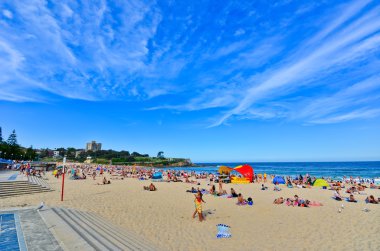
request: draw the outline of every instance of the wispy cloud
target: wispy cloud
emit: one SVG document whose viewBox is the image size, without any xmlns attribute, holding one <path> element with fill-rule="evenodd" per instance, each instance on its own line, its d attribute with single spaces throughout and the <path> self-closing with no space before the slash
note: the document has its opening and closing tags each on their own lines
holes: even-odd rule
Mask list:
<svg viewBox="0 0 380 251">
<path fill-rule="evenodd" d="M 348 26 L 344 27 L 340 26 L 343 22 L 353 17 L 364 6 L 360 5 L 354 12 L 351 6 L 343 15 L 345 18 L 338 21 L 334 21 L 309 41 L 305 41 L 309 48 L 306 53 L 302 53 L 300 57 L 285 59 L 282 65 L 273 70 L 270 69 L 265 79 L 258 84 L 254 77 L 247 80 L 253 85 L 246 90 L 246 94 L 242 100 L 236 107 L 227 112 L 211 126 L 219 126 L 232 116 L 238 116 L 242 114 L 254 104 L 260 100 L 282 96 L 290 92 L 294 92 L 311 84 L 316 84 L 323 85 L 323 83 L 316 83 L 316 79 L 325 74 L 326 71 L 331 73 L 340 68 L 340 66 L 360 60 L 359 56 L 364 53 L 368 53 L 379 48 L 378 38 L 376 34 L 380 29 L 379 7 L 375 7 L 368 13 L 352 21 Z M 310 47 L 315 47 L 311 51 Z"/>
<path fill-rule="evenodd" d="M 332 2 L 309 3 L 299 4 L 289 1 L 255 4 L 233 1 L 226 5 L 195 3 L 186 4 L 149 1 L 80 1 L 66 0 L 55 2 L 32 0 L 27 2 L 17 0 L 0 4 L 0 99 L 15 102 L 42 102 L 59 96 L 72 99 L 97 100 L 119 99 L 137 102 L 146 110 L 145 101 L 149 100 L 149 110 L 165 109 L 179 111 L 211 110 L 213 120 L 209 127 L 218 126 L 234 119 L 268 119 L 301 120 L 307 123 L 316 123 L 349 120 L 358 116 L 373 117 L 380 106 L 378 98 L 380 91 L 377 87 L 379 73 L 380 27 L 380 6 L 376 1 L 358 0 L 338 5 Z M 270 14 L 275 11 L 278 15 Z"/>
<path fill-rule="evenodd" d="M 11 96 L 23 101 L 23 90 L 29 90 L 29 98 L 41 90 L 54 94 L 70 98 L 93 100 L 106 98 L 110 95 L 115 95 L 128 84 L 135 74 L 145 66 L 144 61 L 148 52 L 147 46 L 148 40 L 154 36 L 161 17 L 154 4 L 144 4 L 138 1 L 126 1 L 119 5 L 115 4 L 109 6 L 105 0 L 90 4 L 86 2 L 80 4 L 75 1 L 65 1 L 49 4 L 44 1 L 34 0 L 28 2 L 14 1 L 9 6 L 13 14 L 13 21 L 1 20 L 0 39 L 2 45 L 0 51 L 12 60 L 12 64 L 6 63 L 0 70 L 1 74 L 12 72 L 11 79 L 2 77 L 1 85 L 7 86 L 7 95 L 3 89 L 0 99 L 8 100 Z M 9 93 L 17 90 L 9 87 L 14 82 L 18 82 L 19 86 L 17 93 Z M 116 15 L 112 12 L 117 9 L 121 9 L 123 13 Z M 3 11 L 4 16 L 10 17 L 9 13 Z M 115 89 L 115 85 L 120 87 Z M 16 61 L 22 59 L 22 62 Z"/>
</svg>

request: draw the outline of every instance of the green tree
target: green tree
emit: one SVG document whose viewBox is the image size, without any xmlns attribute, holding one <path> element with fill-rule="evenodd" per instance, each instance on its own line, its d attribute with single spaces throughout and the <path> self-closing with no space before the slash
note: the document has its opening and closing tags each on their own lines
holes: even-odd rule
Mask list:
<svg viewBox="0 0 380 251">
<path fill-rule="evenodd" d="M 59 155 L 63 157 L 64 156 L 65 156 L 67 152 L 65 148 L 61 147 L 56 149 L 58 152 L 59 150 Z"/>
<path fill-rule="evenodd" d="M 32 146 L 28 147 L 30 148 L 27 148 L 25 155 L 25 159 L 28 160 L 34 160 L 36 157 L 36 152 L 34 151 Z"/>
<path fill-rule="evenodd" d="M 9 136 L 7 142 L 8 145 L 12 146 L 16 146 L 18 145 L 17 142 L 17 137 L 16 132 L 14 129 L 11 134 Z"/>
<path fill-rule="evenodd" d="M 66 155 L 67 153 L 67 157 L 71 159 L 75 158 L 76 150 L 76 149 L 72 147 L 68 147 L 67 150 Z"/>
<path fill-rule="evenodd" d="M 163 151 L 159 151 L 157 155 L 157 158 L 164 158 L 164 152 Z"/>
<path fill-rule="evenodd" d="M 3 141 L 2 132 L 2 127 L 0 127 L 0 143 L 4 142 Z"/>
</svg>

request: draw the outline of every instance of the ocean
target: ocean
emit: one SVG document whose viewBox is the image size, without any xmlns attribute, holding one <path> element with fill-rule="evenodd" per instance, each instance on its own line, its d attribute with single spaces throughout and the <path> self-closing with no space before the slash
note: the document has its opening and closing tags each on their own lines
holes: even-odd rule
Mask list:
<svg viewBox="0 0 380 251">
<path fill-rule="evenodd" d="M 270 162 L 224 163 L 196 163 L 197 165 L 201 165 L 201 167 L 166 167 L 165 169 L 194 171 L 198 173 L 204 172 L 209 173 L 216 173 L 218 169 L 218 166 L 223 165 L 233 167 L 244 164 L 250 164 L 254 169 L 254 173 L 266 173 L 270 175 L 294 176 L 308 174 L 317 177 L 321 177 L 342 178 L 343 176 L 350 177 L 350 176 L 368 178 L 380 178 L 380 161 L 362 161 L 360 162 Z"/>
</svg>

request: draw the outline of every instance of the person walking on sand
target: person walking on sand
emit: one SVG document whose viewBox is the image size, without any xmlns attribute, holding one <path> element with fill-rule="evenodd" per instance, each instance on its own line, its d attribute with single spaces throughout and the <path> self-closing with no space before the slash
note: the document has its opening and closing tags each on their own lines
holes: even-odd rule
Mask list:
<svg viewBox="0 0 380 251">
<path fill-rule="evenodd" d="M 192 217 L 195 218 L 195 216 L 198 212 L 199 220 L 201 223 L 204 219 L 203 220 L 202 207 L 202 202 L 205 203 L 207 203 L 203 200 L 202 195 L 202 194 L 199 190 L 195 195 L 195 200 L 194 198 L 195 206 L 195 210 Z"/>
</svg>

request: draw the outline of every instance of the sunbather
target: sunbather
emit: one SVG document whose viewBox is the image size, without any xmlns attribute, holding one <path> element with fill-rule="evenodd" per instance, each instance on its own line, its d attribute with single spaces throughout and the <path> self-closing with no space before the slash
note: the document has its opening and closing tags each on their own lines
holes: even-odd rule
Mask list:
<svg viewBox="0 0 380 251">
<path fill-rule="evenodd" d="M 278 183 L 276 183 L 274 187 L 273 191 L 281 191 L 281 189 L 278 185 Z"/>
<path fill-rule="evenodd" d="M 156 191 L 157 190 L 153 183 L 152 183 L 148 186 L 144 186 L 144 190 L 151 191 Z"/>
<path fill-rule="evenodd" d="M 280 198 L 275 199 L 273 203 L 274 204 L 283 204 L 284 202 L 284 198 L 282 197 L 278 197 Z"/>
<path fill-rule="evenodd" d="M 335 190 L 334 195 L 335 196 L 333 196 L 335 200 L 342 201 L 343 197 L 341 195 L 339 191 L 340 189 L 339 188 Z"/>
<path fill-rule="evenodd" d="M 315 201 L 312 201 L 306 200 L 306 204 L 309 206 L 323 206 L 323 204 L 319 202 Z"/>
<path fill-rule="evenodd" d="M 216 193 L 215 189 L 215 185 L 212 185 L 212 186 L 209 191 L 211 195 L 212 194 L 215 194 Z"/>
<path fill-rule="evenodd" d="M 231 196 L 234 197 L 238 197 L 238 195 L 232 187 L 231 189 Z"/>
<path fill-rule="evenodd" d="M 367 203 L 376 204 L 380 203 L 379 202 L 379 200 L 376 200 L 373 195 L 371 195 L 367 197 L 366 200 Z"/>
<path fill-rule="evenodd" d="M 355 202 L 356 204 L 357 201 L 352 194 L 351 194 L 348 199 L 347 201 L 350 202 Z"/>
</svg>

